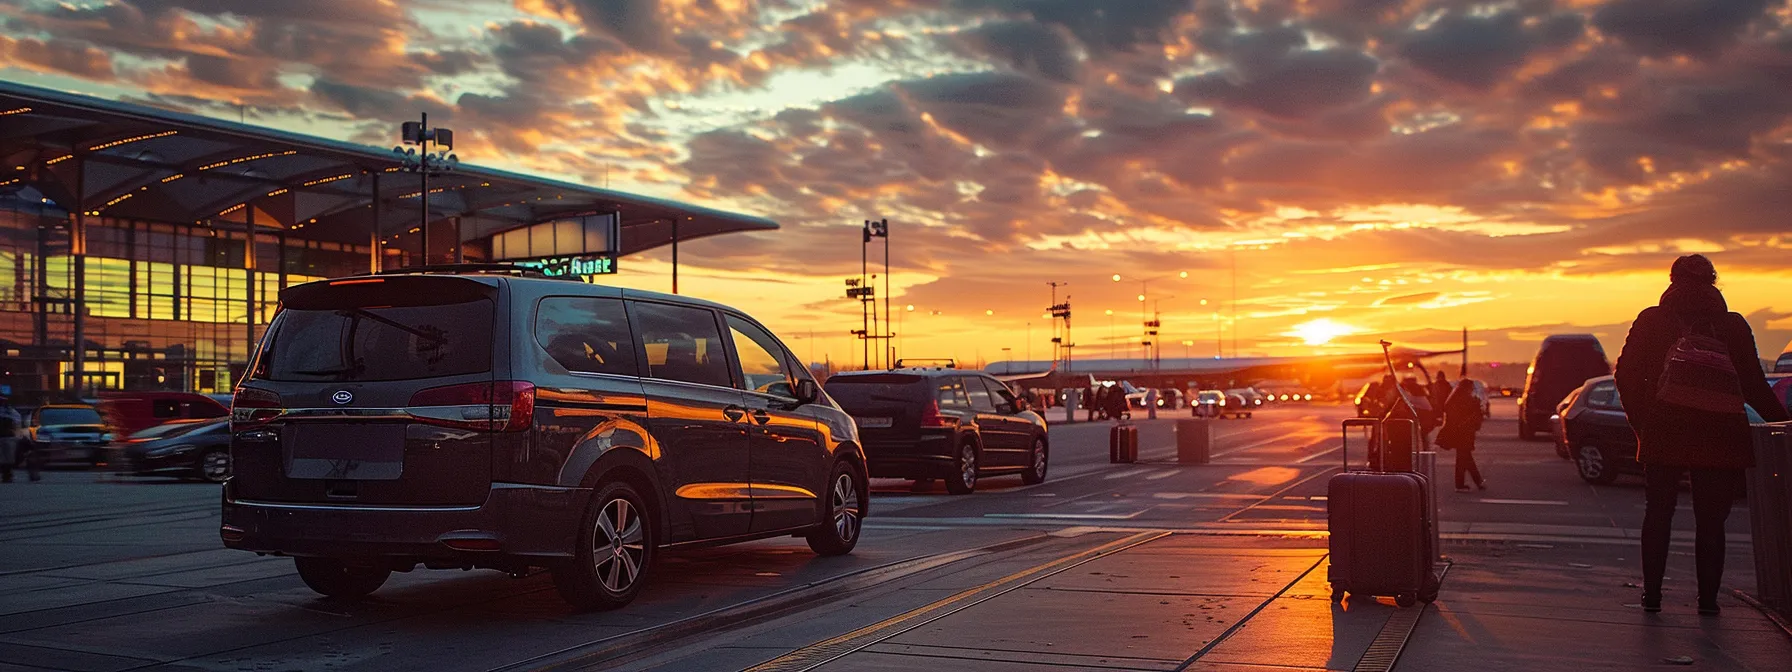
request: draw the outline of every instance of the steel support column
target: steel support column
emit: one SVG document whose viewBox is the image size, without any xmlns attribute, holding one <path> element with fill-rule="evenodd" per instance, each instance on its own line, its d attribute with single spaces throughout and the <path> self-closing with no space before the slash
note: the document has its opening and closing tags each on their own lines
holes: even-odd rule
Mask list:
<svg viewBox="0 0 1792 672">
<path fill-rule="evenodd" d="M 74 190 L 75 211 L 70 234 L 74 294 L 73 298 L 72 381 L 76 396 L 80 396 L 85 387 L 86 341 L 85 271 L 86 241 L 85 228 L 87 207 L 85 195 L 85 156 L 78 154 L 74 159 L 76 172 Z"/>
</svg>

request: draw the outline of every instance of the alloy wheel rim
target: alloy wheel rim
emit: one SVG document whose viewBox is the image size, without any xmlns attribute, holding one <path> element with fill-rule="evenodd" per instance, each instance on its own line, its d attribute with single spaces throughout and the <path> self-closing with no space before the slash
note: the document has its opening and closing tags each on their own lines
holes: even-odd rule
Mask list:
<svg viewBox="0 0 1792 672">
<path fill-rule="evenodd" d="M 1591 446 L 1583 446 L 1580 450 L 1580 465 L 1582 474 L 1588 478 L 1599 478 L 1603 472 L 1602 456 L 1597 447 Z"/>
<path fill-rule="evenodd" d="M 967 445 L 962 449 L 961 462 L 961 477 L 963 481 L 967 486 L 971 486 L 975 484 L 977 477 L 977 472 L 976 457 L 974 448 Z"/>
<path fill-rule="evenodd" d="M 605 589 L 613 593 L 625 592 L 634 585 L 640 574 L 645 557 L 644 529 L 636 507 L 625 499 L 617 498 L 609 501 L 599 513 L 593 538 L 593 560 L 598 579 Z"/>
<path fill-rule="evenodd" d="M 851 542 L 856 538 L 862 514 L 859 505 L 859 498 L 854 480 L 850 474 L 840 474 L 836 480 L 832 495 L 833 520 L 837 537 L 841 542 Z"/>
<path fill-rule="evenodd" d="M 202 470 L 205 476 L 215 480 L 227 476 L 229 469 L 229 455 L 219 452 L 213 452 L 205 455 L 202 460 Z"/>
<path fill-rule="evenodd" d="M 1047 457 L 1044 445 L 1037 441 L 1034 446 L 1034 460 L 1033 469 L 1036 477 L 1044 477 L 1047 467 Z"/>
</svg>

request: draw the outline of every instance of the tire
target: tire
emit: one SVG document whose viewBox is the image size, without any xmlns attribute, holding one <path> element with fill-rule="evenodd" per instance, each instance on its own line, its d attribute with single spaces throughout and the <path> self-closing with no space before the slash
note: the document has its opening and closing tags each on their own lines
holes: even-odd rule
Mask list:
<svg viewBox="0 0 1792 672">
<path fill-rule="evenodd" d="M 1043 438 L 1036 438 L 1033 443 L 1031 455 L 1031 466 L 1022 473 L 1023 484 L 1034 485 L 1042 483 L 1046 480 L 1049 467 L 1049 452 L 1047 444 Z"/>
<path fill-rule="evenodd" d="M 338 559 L 326 558 L 299 557 L 294 558 L 297 571 L 303 582 L 314 591 L 326 597 L 345 599 L 360 599 L 372 593 L 382 586 L 390 576 L 390 569 L 355 566 Z"/>
<path fill-rule="evenodd" d="M 1395 596 L 1395 601 L 1398 606 L 1402 608 L 1410 607 L 1417 603 L 1417 596 L 1411 593 L 1401 593 Z"/>
<path fill-rule="evenodd" d="M 977 473 L 980 460 L 974 443 L 968 441 L 961 444 L 954 469 L 945 477 L 948 493 L 955 495 L 964 495 L 974 492 L 978 477 Z"/>
<path fill-rule="evenodd" d="M 863 517 L 867 504 L 867 485 L 850 462 L 839 461 L 833 470 L 828 489 L 821 500 L 823 522 L 804 536 L 812 551 L 821 556 L 839 556 L 851 553 L 861 536 Z"/>
<path fill-rule="evenodd" d="M 223 483 L 231 474 L 231 459 L 228 450 L 222 449 L 214 449 L 202 453 L 196 461 L 194 469 L 195 478 L 211 483 Z"/>
<path fill-rule="evenodd" d="M 1580 445 L 1574 452 L 1577 471 L 1582 479 L 1590 484 L 1605 485 L 1614 482 L 1618 475 L 1603 452 L 1598 446 L 1589 443 Z"/>
<path fill-rule="evenodd" d="M 562 599 L 579 610 L 609 610 L 624 606 L 636 597 L 645 583 L 656 552 L 657 522 L 634 487 L 625 481 L 612 481 L 598 487 L 590 499 L 577 536 L 578 544 L 572 561 L 553 569 L 554 583 Z"/>
<path fill-rule="evenodd" d="M 1524 414 L 1521 413 L 1519 420 L 1518 433 L 1519 439 L 1523 441 L 1535 441 L 1537 433 L 1529 424 L 1525 418 Z"/>
</svg>

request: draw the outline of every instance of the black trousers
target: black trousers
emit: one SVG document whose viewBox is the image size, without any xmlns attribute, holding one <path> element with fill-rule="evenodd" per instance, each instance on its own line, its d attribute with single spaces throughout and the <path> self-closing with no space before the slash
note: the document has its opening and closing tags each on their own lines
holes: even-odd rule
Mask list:
<svg viewBox="0 0 1792 672">
<path fill-rule="evenodd" d="M 1743 485 L 1744 473 L 1743 469 L 1699 469 L 1645 464 L 1646 508 L 1641 537 L 1641 546 L 1645 593 L 1659 594 L 1666 569 L 1672 520 L 1677 504 L 1679 481 L 1690 471 L 1695 527 L 1695 561 L 1699 600 L 1707 602 L 1714 600 L 1721 582 L 1725 558 L 1725 522 Z"/>
<path fill-rule="evenodd" d="M 1478 486 L 1484 482 L 1474 457 L 1474 448 L 1457 449 L 1454 467 L 1454 476 L 1455 484 L 1458 489 L 1465 488 L 1467 484 L 1467 477 L 1472 476 L 1474 483 Z"/>
</svg>

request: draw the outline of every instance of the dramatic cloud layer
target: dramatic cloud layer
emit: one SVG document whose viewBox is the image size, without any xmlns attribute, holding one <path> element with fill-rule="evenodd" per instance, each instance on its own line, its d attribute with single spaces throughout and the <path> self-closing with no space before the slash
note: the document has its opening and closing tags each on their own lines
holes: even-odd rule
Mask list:
<svg viewBox="0 0 1792 672">
<path fill-rule="evenodd" d="M 858 221 L 889 217 L 904 351 L 988 358 L 1048 355 L 1047 281 L 1069 281 L 1082 352 L 1135 352 L 1141 306 L 1162 311 L 1167 355 L 1214 354 L 1215 333 L 1245 353 L 1305 351 L 1293 327 L 1323 317 L 1369 335 L 1467 327 L 1488 331 L 1489 356 L 1518 359 L 1547 331 L 1600 330 L 1615 351 L 1622 325 L 1657 294 L 1672 256 L 1698 250 L 1717 260 L 1734 307 L 1751 315 L 1771 356 L 1789 336 L 1792 282 L 1792 9 L 1774 0 L 621 0 L 320 0 L 280 2 L 205 0 L 25 0 L 0 7 L 0 63 L 6 77 L 388 145 L 394 121 L 426 111 L 460 131 L 463 159 L 765 214 L 786 225 L 779 233 L 711 240 L 686 248 L 685 286 L 760 314 L 798 340 L 798 353 L 844 360 L 856 353 L 857 306 L 839 297 L 839 278 L 857 273 Z M 664 259 L 632 259 L 624 283 L 663 288 Z"/>
</svg>

